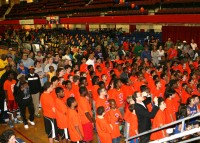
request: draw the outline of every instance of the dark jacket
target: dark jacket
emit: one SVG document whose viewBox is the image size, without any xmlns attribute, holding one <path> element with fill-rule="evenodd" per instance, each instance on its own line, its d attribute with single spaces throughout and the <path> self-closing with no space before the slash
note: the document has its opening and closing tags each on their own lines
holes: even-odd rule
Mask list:
<svg viewBox="0 0 200 143">
<path fill-rule="evenodd" d="M 136 103 L 135 106 L 135 111 L 138 118 L 138 129 L 139 133 L 146 131 L 151 129 L 151 121 L 150 119 L 155 117 L 156 114 L 159 109 L 157 106 L 154 106 L 151 112 L 148 111 L 147 106 L 146 109 L 143 105 Z M 151 104 L 151 98 L 149 97 L 150 98 L 146 98 L 143 102 L 145 106 L 149 104 L 150 102 Z"/>
<path fill-rule="evenodd" d="M 30 94 L 35 94 L 41 91 L 41 84 L 40 79 L 38 74 L 34 73 L 33 77 L 31 74 L 28 74 L 26 77 L 26 79 L 28 82 L 30 90 Z"/>
</svg>

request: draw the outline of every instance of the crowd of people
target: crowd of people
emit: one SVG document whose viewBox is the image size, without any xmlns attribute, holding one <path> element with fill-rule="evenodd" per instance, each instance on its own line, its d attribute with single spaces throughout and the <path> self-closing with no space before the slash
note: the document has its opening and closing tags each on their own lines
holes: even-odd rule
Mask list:
<svg viewBox="0 0 200 143">
<path fill-rule="evenodd" d="M 125 38 L 123 42 L 119 45 L 115 34 L 104 33 L 93 37 L 89 34 L 87 36 L 76 34 L 77 35 L 63 34 L 59 35 L 44 33 L 42 37 L 38 37 L 34 32 L 26 33 L 20 40 L 15 31 L 10 34 L 18 37 L 19 47 L 13 55 L 8 48 L 8 54 L 1 54 L 0 65 L 0 101 L 1 111 L 0 122 L 5 125 L 5 107 L 8 111 L 9 119 L 8 123 L 11 128 L 17 123 L 23 123 L 25 129 L 29 129 L 29 124 L 35 126 L 34 117 L 40 118 L 41 114 L 38 107 L 42 106 L 42 113 L 44 120 L 44 127 L 50 143 L 53 143 L 55 138 L 64 143 L 70 140 L 72 143 L 77 142 L 92 142 L 94 137 L 94 132 L 97 131 L 98 141 L 102 143 L 119 143 L 121 138 L 126 137 L 130 137 L 149 130 L 160 127 L 164 125 L 191 115 L 198 113 L 200 109 L 199 99 L 200 93 L 200 68 L 199 64 L 200 60 L 200 55 L 199 48 L 193 39 L 190 44 L 185 41 L 174 44 L 170 38 L 163 43 L 153 37 L 148 41 L 131 43 Z M 129 141 L 134 142 L 146 143 L 152 140 L 157 140 L 169 136 L 164 129 Z M 34 47 L 26 48 L 19 41 L 28 40 L 30 43 L 38 38 L 41 45 L 39 50 L 35 52 Z M 194 119 L 186 124 L 184 130 L 199 127 L 198 119 Z M 181 125 L 177 125 L 173 134 L 181 132 Z M 17 112 L 19 108 L 22 121 L 17 118 Z M 29 118 L 26 117 L 26 108 L 28 108 Z M 74 44 L 74 38 L 78 43 L 78 45 Z"/>
</svg>

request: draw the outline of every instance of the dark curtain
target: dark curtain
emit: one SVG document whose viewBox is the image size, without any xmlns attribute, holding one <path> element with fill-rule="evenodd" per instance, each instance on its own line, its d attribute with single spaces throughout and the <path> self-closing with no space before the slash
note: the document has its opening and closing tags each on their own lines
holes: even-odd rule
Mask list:
<svg viewBox="0 0 200 143">
<path fill-rule="evenodd" d="M 185 40 L 188 42 L 186 43 L 191 43 L 191 39 L 195 39 L 194 40 L 197 44 L 199 48 L 200 46 L 200 27 L 196 27 L 184 26 L 163 26 L 162 29 L 162 41 L 165 42 L 166 42 L 168 38 L 171 38 L 174 43 L 178 40 L 182 41 Z"/>
</svg>

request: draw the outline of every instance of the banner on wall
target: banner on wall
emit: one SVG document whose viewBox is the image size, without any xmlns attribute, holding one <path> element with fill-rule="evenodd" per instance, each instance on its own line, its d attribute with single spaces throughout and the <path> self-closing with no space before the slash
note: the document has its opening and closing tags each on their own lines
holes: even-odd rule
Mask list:
<svg viewBox="0 0 200 143">
<path fill-rule="evenodd" d="M 49 16 L 51 17 L 46 17 L 47 24 L 60 24 L 60 20 L 59 16 Z"/>
<path fill-rule="evenodd" d="M 26 20 L 19 20 L 19 24 L 22 25 L 34 24 L 34 19 L 30 19 Z"/>
</svg>

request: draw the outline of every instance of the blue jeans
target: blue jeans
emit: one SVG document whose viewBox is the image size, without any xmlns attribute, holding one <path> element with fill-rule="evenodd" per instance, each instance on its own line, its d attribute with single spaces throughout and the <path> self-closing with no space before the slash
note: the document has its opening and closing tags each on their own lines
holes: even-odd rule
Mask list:
<svg viewBox="0 0 200 143">
<path fill-rule="evenodd" d="M 139 138 L 130 140 L 130 143 L 139 143 L 138 139 Z"/>
<path fill-rule="evenodd" d="M 113 139 L 112 138 L 112 143 L 120 143 L 120 137 L 118 137 Z"/>
</svg>

